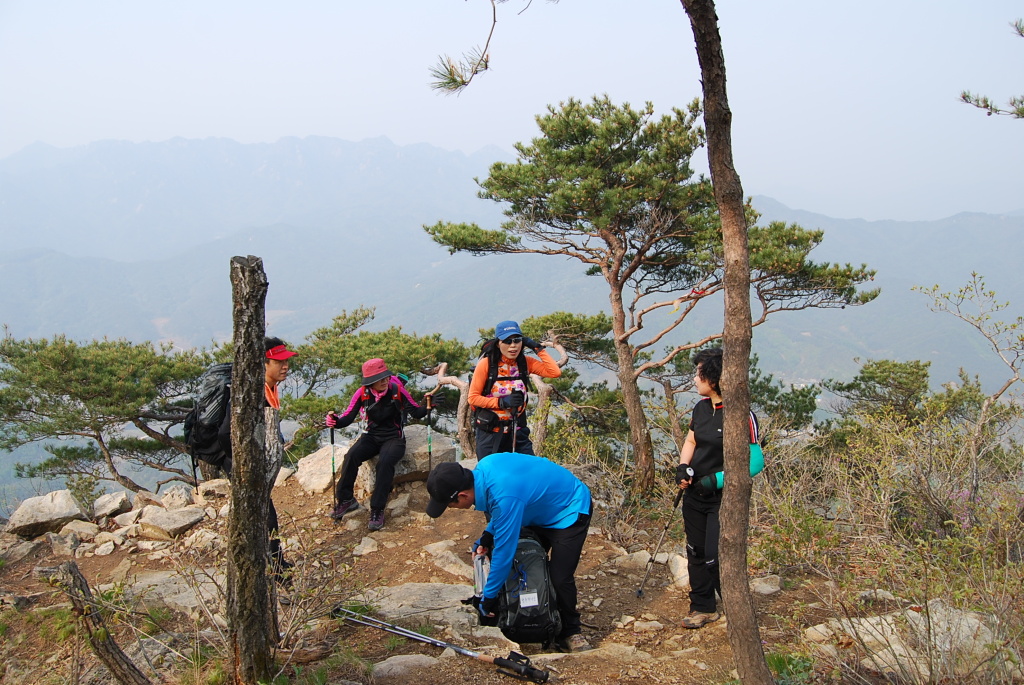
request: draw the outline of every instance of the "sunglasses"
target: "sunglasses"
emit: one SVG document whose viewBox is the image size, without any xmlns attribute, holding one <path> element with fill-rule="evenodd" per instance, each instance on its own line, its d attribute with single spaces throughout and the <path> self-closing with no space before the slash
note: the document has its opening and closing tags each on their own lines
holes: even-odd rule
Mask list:
<svg viewBox="0 0 1024 685">
<path fill-rule="evenodd" d="M 521 344 L 523 341 L 523 336 L 511 336 L 500 342 L 509 345 Z"/>
</svg>

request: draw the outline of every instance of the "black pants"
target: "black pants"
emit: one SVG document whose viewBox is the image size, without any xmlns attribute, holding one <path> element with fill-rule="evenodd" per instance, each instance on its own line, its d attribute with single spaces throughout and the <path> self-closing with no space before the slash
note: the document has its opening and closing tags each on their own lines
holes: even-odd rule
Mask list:
<svg viewBox="0 0 1024 685">
<path fill-rule="evenodd" d="M 689 594 L 691 610 L 706 613 L 716 612 L 716 591 L 720 594 L 719 554 L 718 556 L 720 531 L 719 512 L 721 504 L 721 492 L 706 498 L 699 495 L 687 488 L 682 507 L 686 539 L 686 549 L 691 590 Z"/>
<path fill-rule="evenodd" d="M 526 423 L 526 419 L 523 415 L 515 425 L 515 431 L 513 432 L 512 423 L 504 424 L 497 432 L 487 431 L 476 429 L 476 453 L 479 460 L 489 455 L 502 452 L 514 452 L 531 455 L 535 455 L 532 442 L 529 437 L 530 431 Z"/>
<path fill-rule="evenodd" d="M 567 528 L 561 529 L 531 527 L 527 528 L 537 536 L 545 550 L 550 552 L 549 571 L 556 593 L 558 610 L 562 620 L 562 632 L 556 639 L 563 639 L 581 632 L 581 621 L 577 606 L 578 593 L 575 580 L 575 574 L 589 529 L 591 518 L 590 514 L 581 514 L 575 523 Z"/>
<path fill-rule="evenodd" d="M 278 533 L 279 524 L 278 517 L 272 497 L 268 498 L 268 510 L 267 527 L 269 538 L 269 551 L 272 567 L 275 571 L 279 571 L 284 561 L 284 557 L 280 539 Z M 232 478 L 232 460 L 229 456 L 220 467 L 230 481 Z"/>
<path fill-rule="evenodd" d="M 365 432 L 349 449 L 344 459 L 339 480 L 336 487 L 336 496 L 339 503 L 352 499 L 354 495 L 354 486 L 359 467 L 362 463 L 377 456 L 375 485 L 370 501 L 370 509 L 383 509 L 386 505 L 393 486 L 396 465 L 404 457 L 406 449 L 406 440 L 404 436 L 385 438 L 379 438 Z"/>
</svg>

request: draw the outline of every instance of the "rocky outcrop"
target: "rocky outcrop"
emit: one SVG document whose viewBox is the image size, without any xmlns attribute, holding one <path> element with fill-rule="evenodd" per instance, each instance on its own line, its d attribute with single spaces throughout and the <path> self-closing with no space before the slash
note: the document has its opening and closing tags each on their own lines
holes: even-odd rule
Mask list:
<svg viewBox="0 0 1024 685">
<path fill-rule="evenodd" d="M 6 527 L 6 532 L 14 534 L 26 539 L 36 537 L 48 532 L 58 532 L 66 524 L 73 520 L 87 520 L 88 516 L 84 508 L 74 497 L 69 490 L 59 490 L 37 497 L 25 499 L 14 513 Z"/>
</svg>

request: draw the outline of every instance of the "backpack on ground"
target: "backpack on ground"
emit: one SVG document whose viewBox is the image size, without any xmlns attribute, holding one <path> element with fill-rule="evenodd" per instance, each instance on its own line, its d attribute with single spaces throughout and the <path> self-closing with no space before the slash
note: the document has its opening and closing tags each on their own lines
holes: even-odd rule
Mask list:
<svg viewBox="0 0 1024 685">
<path fill-rule="evenodd" d="M 562 629 L 561 617 L 557 608 L 556 595 L 549 571 L 547 554 L 540 542 L 525 529 L 520 536 L 510 573 L 499 596 L 498 627 L 507 638 L 518 643 L 540 643 L 547 646 L 557 638 Z"/>
<path fill-rule="evenodd" d="M 201 376 L 198 390 L 194 398 L 193 407 L 184 421 L 184 439 L 194 460 L 203 461 L 219 468 L 223 465 L 228 455 L 222 447 L 218 438 L 221 425 L 229 409 L 232 363 L 220 363 L 212 366 Z"/>
</svg>

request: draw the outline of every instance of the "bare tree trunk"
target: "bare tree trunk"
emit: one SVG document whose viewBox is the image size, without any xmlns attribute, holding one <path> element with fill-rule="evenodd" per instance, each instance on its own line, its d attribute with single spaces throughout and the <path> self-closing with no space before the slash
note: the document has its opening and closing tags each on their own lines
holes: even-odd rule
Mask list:
<svg viewBox="0 0 1024 685">
<path fill-rule="evenodd" d="M 670 434 L 676 447 L 677 453 L 681 453 L 685 442 L 686 431 L 684 431 L 681 424 L 678 410 L 675 399 L 675 395 L 678 391 L 673 386 L 671 380 L 665 378 L 662 382 L 663 390 L 665 397 L 665 409 L 669 426 Z"/>
<path fill-rule="evenodd" d="M 539 376 L 531 375 L 531 379 L 537 389 L 538 401 L 531 417 L 531 440 L 534 446 L 535 453 L 543 456 L 547 453 L 544 448 L 551 405 L 551 396 L 553 392 L 553 387 L 542 380 Z"/>
<path fill-rule="evenodd" d="M 634 494 L 649 492 L 654 484 L 654 451 L 647 418 L 644 412 L 641 397 L 633 363 L 631 346 L 616 335 L 615 347 L 618 360 L 618 375 L 620 387 L 623 397 L 623 404 L 629 421 L 630 435 L 634 458 L 634 471 L 631 489 Z"/>
<path fill-rule="evenodd" d="M 105 665 L 116 682 L 127 685 L 148 685 L 152 683 L 124 653 L 112 638 L 104 622 L 99 608 L 95 606 L 88 584 L 75 563 L 70 561 L 59 565 L 51 579 L 70 599 L 80 623 L 86 634 L 93 651 L 100 660 Z"/>
<path fill-rule="evenodd" d="M 468 458 L 475 455 L 475 433 L 472 423 L 472 416 L 468 402 L 469 383 L 455 376 L 446 376 L 447 363 L 442 363 L 437 368 L 437 388 L 443 385 L 450 385 L 458 389 L 459 395 L 457 409 L 457 433 L 460 447 L 464 455 Z"/>
<path fill-rule="evenodd" d="M 234 357 L 231 398 L 232 474 L 233 482 L 231 508 L 228 524 L 228 586 L 227 609 L 232 652 L 233 683 L 252 684 L 269 681 L 272 675 L 272 652 L 275 640 L 271 635 L 270 606 L 267 574 L 268 548 L 268 505 L 272 483 L 266 448 L 278 444 L 275 409 L 269 411 L 273 425 L 272 439 L 268 438 L 268 420 L 264 410 L 264 363 L 265 301 L 268 285 L 261 258 L 251 256 L 231 258 L 231 279 L 233 295 Z"/>
<path fill-rule="evenodd" d="M 538 396 L 537 406 L 532 415 L 531 438 L 536 453 L 543 456 L 547 453 L 544 447 L 551 407 L 551 398 L 554 388 L 537 375 L 532 374 L 531 379 L 536 387 Z M 568 360 L 568 356 L 563 346 L 558 343 L 556 334 L 552 329 L 547 332 L 548 340 L 547 345 L 553 347 L 559 353 L 558 368 L 564 367 Z"/>
<path fill-rule="evenodd" d="M 747 580 L 747 533 L 752 482 L 749 473 L 749 430 L 747 425 L 750 402 L 748 378 L 752 330 L 751 325 L 749 252 L 741 182 L 734 166 L 731 141 L 731 116 L 727 96 L 725 63 L 714 0 L 680 0 L 690 19 L 701 71 L 704 97 L 704 120 L 708 138 L 709 166 L 722 225 L 725 263 L 725 316 L 722 387 L 726 410 L 724 422 L 724 464 L 728 477 L 721 510 L 721 578 L 724 602 L 729 617 L 728 634 L 740 678 L 744 684 L 772 684 L 774 680 L 765 660 L 756 615 Z"/>
</svg>

